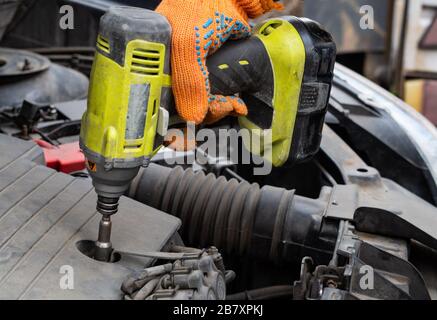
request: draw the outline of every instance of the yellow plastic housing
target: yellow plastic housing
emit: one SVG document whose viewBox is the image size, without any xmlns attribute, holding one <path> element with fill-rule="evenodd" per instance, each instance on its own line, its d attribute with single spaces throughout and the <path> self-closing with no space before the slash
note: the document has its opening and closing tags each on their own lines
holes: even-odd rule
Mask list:
<svg viewBox="0 0 437 320">
<path fill-rule="evenodd" d="M 258 27 L 255 31 L 255 35 L 263 42 L 272 62 L 272 67 L 274 75 L 274 92 L 272 104 L 274 108 L 272 124 L 270 129 L 262 129 L 252 122 L 246 117 L 240 117 L 239 122 L 241 127 L 249 129 L 250 133 L 249 137 L 243 136 L 243 142 L 248 150 L 270 162 L 276 167 L 280 167 L 288 160 L 291 148 L 296 117 L 298 111 L 301 88 L 303 80 L 305 68 L 306 54 L 305 46 L 299 33 L 293 25 L 286 20 L 278 19 L 272 19 Z"/>
<path fill-rule="evenodd" d="M 124 65 L 122 66 L 108 57 L 110 48 L 106 46 L 104 51 L 108 56 L 98 50 L 95 56 L 95 60 L 92 68 L 87 110 L 82 119 L 81 144 L 87 152 L 104 158 L 105 162 L 139 159 L 152 156 L 154 152 L 154 146 L 162 89 L 171 86 L 170 76 L 164 73 L 164 60 L 166 52 L 166 46 L 160 43 L 154 43 L 142 40 L 132 40 L 126 47 Z M 142 100 L 147 99 L 147 106 L 144 124 L 144 132 L 141 137 L 134 139 L 127 139 L 126 130 L 131 91 L 137 85 L 148 85 L 148 97 L 144 96 Z M 98 48 L 102 45 L 102 39 L 99 35 Z M 138 97 L 140 101 L 142 97 Z"/>
</svg>

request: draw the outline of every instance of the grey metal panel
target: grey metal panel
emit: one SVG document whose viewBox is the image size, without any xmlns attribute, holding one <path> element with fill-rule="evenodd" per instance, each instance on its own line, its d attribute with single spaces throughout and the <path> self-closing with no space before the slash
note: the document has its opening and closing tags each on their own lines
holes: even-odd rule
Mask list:
<svg viewBox="0 0 437 320">
<path fill-rule="evenodd" d="M 35 164 L 25 159 L 30 150 L 37 150 L 34 144 L 0 135 L 0 147 L 9 148 L 10 152 L 0 152 L 0 299 L 119 299 L 121 295 L 120 286 L 125 277 L 134 270 L 150 265 L 150 259 L 123 256 L 118 263 L 105 263 L 96 261 L 82 254 L 76 247 L 78 240 L 96 240 L 100 216 L 96 211 L 96 195 L 89 179 L 78 179 Z M 174 217 L 127 198 L 122 198 L 120 204 L 120 212 L 113 217 L 113 245 L 116 250 L 133 252 L 160 251 L 176 233 L 180 225 L 180 221 Z M 59 284 L 63 275 L 60 271 L 62 266 L 72 266 L 74 273 L 74 290 L 63 290 Z M 10 148 L 11 141 L 17 147 Z"/>
<path fill-rule="evenodd" d="M 3 279 L 20 261 L 21 258 L 31 250 L 35 250 L 34 246 L 38 244 L 55 225 L 62 222 L 61 219 L 72 210 L 86 193 L 90 191 L 90 187 L 87 183 L 86 189 L 76 183 L 76 186 L 70 185 L 68 189 L 58 194 L 56 198 L 52 201 L 47 201 L 43 208 L 39 208 L 36 204 L 30 203 L 27 211 L 30 218 L 26 219 L 18 219 L 26 212 L 17 206 L 12 211 L 16 216 L 7 215 L 12 219 L 0 219 L 0 257 L 8 257 L 2 263 L 0 270 L 0 279 Z M 42 196 L 42 188 L 38 188 L 35 192 Z M 88 215 L 95 213 L 93 207 L 88 211 Z M 20 279 L 20 283 L 25 283 L 24 279 Z M 79 220 L 79 217 L 74 217 L 75 220 Z M 2 282 L 0 281 L 0 289 Z"/>
<path fill-rule="evenodd" d="M 32 284 L 17 297 L 18 291 L 13 298 L 28 299 L 121 299 L 121 293 L 120 288 L 123 280 L 134 270 L 138 270 L 151 262 L 147 259 L 123 257 L 119 263 L 104 263 L 93 260 L 79 253 L 76 247 L 77 241 L 85 239 L 96 239 L 100 215 L 96 213 L 82 226 L 78 232 L 64 243 L 63 248 L 55 244 L 60 240 L 55 237 L 71 235 L 76 228 L 73 224 L 79 219 L 72 218 L 76 215 L 82 215 L 82 219 L 86 218 L 84 212 L 89 212 L 89 204 L 95 201 L 94 195 L 91 199 L 87 199 L 73 212 L 67 217 L 62 225 L 58 226 L 58 232 L 54 231 L 47 235 L 45 241 L 40 243 L 33 251 L 34 255 L 28 258 L 23 265 L 23 269 L 20 273 L 24 276 L 30 272 L 34 275 Z M 139 252 L 161 250 L 179 226 L 179 221 L 168 215 L 135 202 L 127 198 L 123 198 L 120 205 L 120 214 L 114 216 L 114 224 L 112 242 L 115 248 L 122 251 Z M 75 290 L 64 290 L 60 288 L 59 283 L 61 278 L 60 269 L 64 264 L 73 267 L 75 280 Z M 26 262 L 39 260 L 48 245 L 53 252 L 57 251 L 56 255 L 46 254 L 47 258 L 53 255 L 53 260 L 44 265 L 45 269 L 37 274 L 35 268 Z M 64 225 L 68 225 L 67 230 Z M 2 288 L 0 283 L 0 293 Z"/>
<path fill-rule="evenodd" d="M 10 185 L 16 180 L 23 176 L 34 167 L 36 166 L 36 164 L 32 162 L 28 161 L 23 161 L 20 166 L 6 166 L 2 169 L 0 170 L 1 174 L 0 187 L 0 191 L 1 191 L 6 188 Z M 0 160 L 1 162 L 1 158 L 0 156 Z"/>
<path fill-rule="evenodd" d="M 25 223 L 31 219 L 35 219 L 35 217 L 40 211 L 43 208 L 58 195 L 59 191 L 64 189 L 67 192 L 64 188 L 72 182 L 73 178 L 68 179 L 63 175 L 59 174 L 55 174 L 41 184 L 41 186 L 30 193 L 22 200 L 9 210 L 3 214 L 0 220 L 0 252 L 2 251 L 4 243 Z"/>
<path fill-rule="evenodd" d="M 2 134 L 0 134 L 0 170 L 4 169 L 6 166 L 19 159 L 27 159 L 34 162 L 38 164 L 44 164 L 43 151 L 32 141 L 26 141 L 22 140 Z"/>
<path fill-rule="evenodd" d="M 47 179 L 56 172 L 44 167 L 34 167 L 17 179 L 10 185 L 1 191 L 0 196 L 0 218 L 9 210 L 25 197 Z"/>
</svg>

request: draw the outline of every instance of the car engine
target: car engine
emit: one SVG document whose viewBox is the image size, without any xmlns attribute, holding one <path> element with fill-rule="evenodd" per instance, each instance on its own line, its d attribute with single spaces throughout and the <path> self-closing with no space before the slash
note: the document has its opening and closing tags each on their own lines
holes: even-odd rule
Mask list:
<svg viewBox="0 0 437 320">
<path fill-rule="evenodd" d="M 205 151 L 201 144 L 189 151 L 161 148 L 147 168 L 142 168 L 120 201 L 118 214 L 113 217 L 112 244 L 114 251 L 109 263 L 93 259 L 100 216 L 95 207 L 97 198 L 79 144 L 82 114 L 86 111 L 90 70 L 94 52 L 92 47 L 48 47 L 26 50 L 0 47 L 0 299 L 209 300 L 266 300 L 270 299 L 301 300 L 420 300 L 437 299 L 437 153 L 437 131 L 421 116 L 395 97 L 342 65 L 337 63 L 320 148 L 314 157 L 293 165 L 273 168 L 270 174 L 262 176 L 253 173 L 260 164 L 239 164 L 230 157 L 218 157 Z M 238 120 L 228 118 L 207 127 L 214 131 L 238 129 Z M 62 274 L 70 269 L 74 270 L 74 290 L 66 290 Z M 230 154 L 243 143 L 239 139 L 237 145 L 226 142 L 220 146 Z"/>
</svg>

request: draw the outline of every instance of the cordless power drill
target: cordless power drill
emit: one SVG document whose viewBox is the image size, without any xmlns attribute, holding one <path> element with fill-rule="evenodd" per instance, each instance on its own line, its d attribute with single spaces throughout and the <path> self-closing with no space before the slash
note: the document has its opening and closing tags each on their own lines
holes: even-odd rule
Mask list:
<svg viewBox="0 0 437 320">
<path fill-rule="evenodd" d="M 82 119 L 80 145 L 87 159 L 87 168 L 98 196 L 97 209 L 102 215 L 93 258 L 102 261 L 109 261 L 113 250 L 110 239 L 111 233 L 111 216 L 117 212 L 119 199 L 126 191 L 142 166 L 146 166 L 163 143 L 170 117 L 176 114 L 171 87 L 170 55 L 171 51 L 171 28 L 165 17 L 153 11 L 129 7 L 112 7 L 101 19 L 95 58 L 91 75 L 88 108 Z M 321 132 L 330 91 L 336 50 L 331 36 L 313 21 L 289 17 L 269 20 L 257 26 L 249 39 L 230 42 L 208 59 L 212 93 L 229 95 L 238 93 L 248 106 L 249 116 L 239 119 L 240 126 L 248 129 L 258 135 L 269 132 L 272 136 L 273 151 L 268 159 L 275 167 L 306 160 L 317 152 L 320 146 Z M 258 148 L 252 151 L 263 157 L 263 151 Z M 250 149 L 250 143 L 246 141 L 245 146 Z"/>
</svg>

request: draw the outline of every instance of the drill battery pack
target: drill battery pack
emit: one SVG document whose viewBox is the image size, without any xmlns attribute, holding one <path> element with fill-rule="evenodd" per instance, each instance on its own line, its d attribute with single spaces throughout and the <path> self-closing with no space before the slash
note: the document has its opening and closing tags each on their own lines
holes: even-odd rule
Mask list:
<svg viewBox="0 0 437 320">
<path fill-rule="evenodd" d="M 218 54 L 211 56 L 207 63 L 210 74 L 210 80 L 213 93 L 227 95 L 238 93 L 245 102 L 249 111 L 248 116 L 239 118 L 240 127 L 250 129 L 250 137 L 243 137 L 244 144 L 252 153 L 260 155 L 277 167 L 306 161 L 312 158 L 319 150 L 323 125 L 331 89 L 336 53 L 336 46 L 330 34 L 314 21 L 307 19 L 288 16 L 275 19 L 270 19 L 256 26 L 253 36 L 236 44 L 230 43 L 225 45 Z M 268 137 L 271 144 L 264 143 Z"/>
</svg>

